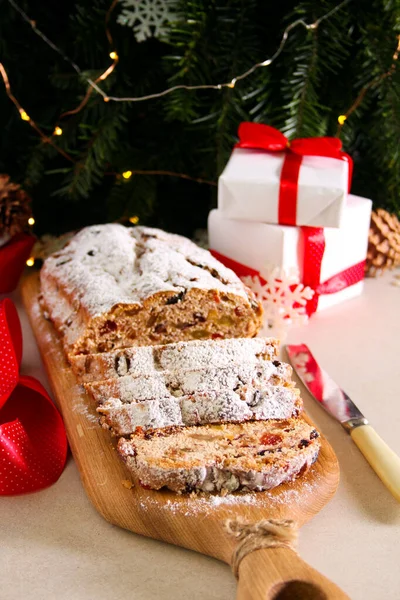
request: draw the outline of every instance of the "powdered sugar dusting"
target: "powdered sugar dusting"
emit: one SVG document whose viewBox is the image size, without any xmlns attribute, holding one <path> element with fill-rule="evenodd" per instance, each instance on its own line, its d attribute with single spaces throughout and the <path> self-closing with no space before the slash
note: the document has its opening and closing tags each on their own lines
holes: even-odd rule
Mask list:
<svg viewBox="0 0 400 600">
<path fill-rule="evenodd" d="M 134 433 L 137 427 L 141 427 L 146 430 L 173 426 L 228 422 L 242 422 L 250 420 L 281 419 L 288 419 L 300 409 L 298 397 L 293 389 L 280 386 L 265 385 L 261 392 L 248 384 L 245 397 L 241 397 L 240 390 L 234 391 L 217 392 L 213 391 L 195 393 L 178 397 L 172 396 L 127 403 L 112 397 L 102 403 L 96 411 L 105 416 L 105 422 L 115 435 L 121 435 L 126 436 Z"/>
<path fill-rule="evenodd" d="M 179 371 L 165 371 L 146 376 L 126 376 L 116 379 L 97 382 L 85 385 L 86 389 L 92 394 L 98 403 L 102 403 L 111 397 L 118 398 L 123 402 L 135 402 L 157 398 L 171 398 L 206 392 L 224 393 L 230 391 L 234 391 L 249 404 L 256 406 L 257 399 L 264 390 L 268 390 L 272 396 L 273 388 L 271 384 L 276 383 L 281 386 L 290 382 L 291 368 L 283 362 L 275 364 L 270 361 L 266 361 L 258 366 L 246 365 L 235 365 L 221 369 L 210 368 Z M 293 397 L 294 393 L 292 389 L 287 388 L 287 396 Z M 285 390 L 279 387 L 277 391 L 284 395 Z"/>
<path fill-rule="evenodd" d="M 117 304 L 139 305 L 146 299 L 159 292 L 172 291 L 179 292 L 194 288 L 233 293 L 247 299 L 247 295 L 243 285 L 237 276 L 214 259 L 209 252 L 198 247 L 188 239 L 155 229 L 142 227 L 128 228 L 118 224 L 107 224 L 83 228 L 64 249 L 46 259 L 41 274 L 42 287 L 47 304 L 51 311 L 56 310 L 60 297 L 59 291 L 51 289 L 47 284 L 50 279 L 55 278 L 65 294 L 71 298 L 73 304 L 84 307 L 88 314 L 92 317 L 106 313 Z"/>
<path fill-rule="evenodd" d="M 134 376 L 156 374 L 162 370 L 173 372 L 190 371 L 211 368 L 222 369 L 236 365 L 257 365 L 262 363 L 266 360 L 272 360 L 277 358 L 278 341 L 272 338 L 229 338 L 221 340 L 210 340 L 179 342 L 165 345 L 132 347 L 111 352 L 91 355 L 88 361 L 86 356 L 79 355 L 72 358 L 72 365 L 77 375 L 85 382 L 122 377 L 128 374 Z"/>
<path fill-rule="evenodd" d="M 161 371 L 149 376 L 124 376 L 118 379 L 107 380 L 84 385 L 100 405 L 98 411 L 105 416 L 105 422 L 116 435 L 129 435 L 139 427 L 151 429 L 173 426 L 269 419 L 287 419 L 300 411 L 300 402 L 297 390 L 290 383 L 291 367 L 278 361 L 265 361 L 255 366 L 251 364 L 234 365 L 224 368 L 211 368 L 175 371 Z"/>
</svg>

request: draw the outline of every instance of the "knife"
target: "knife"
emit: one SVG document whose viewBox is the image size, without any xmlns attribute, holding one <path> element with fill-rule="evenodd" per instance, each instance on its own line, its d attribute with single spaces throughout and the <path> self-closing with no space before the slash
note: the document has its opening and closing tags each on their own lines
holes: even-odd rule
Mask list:
<svg viewBox="0 0 400 600">
<path fill-rule="evenodd" d="M 371 466 L 395 498 L 400 502 L 400 458 L 389 447 L 369 424 L 367 420 L 350 398 L 317 363 L 306 343 L 296 345 L 287 345 L 286 348 L 291 364 L 302 382 L 311 394 L 329 414 L 338 420 L 351 437 Z"/>
</svg>

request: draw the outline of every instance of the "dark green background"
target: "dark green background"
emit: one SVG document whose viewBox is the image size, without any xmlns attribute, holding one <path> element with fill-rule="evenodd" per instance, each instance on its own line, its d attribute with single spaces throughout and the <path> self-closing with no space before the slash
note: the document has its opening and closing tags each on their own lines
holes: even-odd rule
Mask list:
<svg viewBox="0 0 400 600">
<path fill-rule="evenodd" d="M 55 140 L 78 161 L 73 167 L 38 137 L 20 116 L 0 85 L 0 169 L 25 186 L 32 196 L 37 233 L 65 231 L 79 226 L 137 214 L 142 222 L 190 235 L 195 228 L 205 226 L 207 213 L 216 201 L 216 188 L 171 177 L 136 176 L 125 182 L 105 173 L 137 169 L 164 169 L 216 181 L 229 156 L 240 121 L 253 120 L 274 125 L 291 137 L 337 134 L 337 116 L 348 109 L 364 85 L 389 70 L 400 30 L 400 1 L 353 0 L 313 32 L 295 28 L 280 58 L 269 68 L 261 69 L 231 90 L 191 92 L 180 91 L 161 99 L 132 104 L 106 103 L 94 93 L 84 111 L 60 122 L 65 135 Z M 179 83 L 196 84 L 229 81 L 232 77 L 274 53 L 287 24 L 300 16 L 310 23 L 339 3 L 335 0 L 296 2 L 287 1 L 215 1 L 179 2 L 180 20 L 171 27 L 168 42 L 153 39 L 137 44 L 131 29 L 115 23 L 121 9 L 118 5 L 111 18 L 110 27 L 120 62 L 114 74 L 102 85 L 112 95 L 142 95 Z M 34 120 L 50 135 L 61 113 L 78 105 L 86 91 L 86 83 L 32 31 L 6 0 L 0 3 L 0 58 L 7 69 L 15 95 Z M 345 150 L 351 153 L 356 164 L 352 192 L 369 197 L 378 205 L 399 212 L 400 151 L 400 68 L 393 76 L 376 81 L 341 132 Z M 110 61 L 103 20 L 111 2 L 103 0 L 55 1 L 34 1 L 20 3 L 37 25 L 92 77 L 96 77 Z"/>
</svg>

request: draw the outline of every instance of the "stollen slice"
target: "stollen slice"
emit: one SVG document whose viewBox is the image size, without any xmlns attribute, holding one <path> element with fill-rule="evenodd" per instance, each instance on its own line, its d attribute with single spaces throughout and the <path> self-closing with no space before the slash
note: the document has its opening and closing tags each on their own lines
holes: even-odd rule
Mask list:
<svg viewBox="0 0 400 600">
<path fill-rule="evenodd" d="M 297 389 L 292 387 L 266 385 L 262 390 L 256 390 L 249 402 L 234 391 L 217 392 L 213 391 L 196 393 L 179 397 L 160 398 L 138 402 L 123 403 L 117 398 L 111 398 L 97 408 L 97 412 L 101 415 L 100 422 L 105 429 L 109 429 L 114 436 L 127 436 L 134 433 L 138 428 L 145 430 L 184 425 L 193 425 L 228 422 L 242 422 L 252 420 L 279 419 L 286 419 L 299 414 L 302 409 L 302 403 Z"/>
<path fill-rule="evenodd" d="M 165 487 L 177 492 L 217 492 L 222 493 L 240 490 L 267 490 L 294 479 L 307 471 L 317 458 L 320 446 L 318 432 L 301 418 L 279 421 L 261 421 L 238 424 L 207 425 L 139 433 L 134 435 L 128 440 L 121 438 L 118 443 L 118 451 L 134 478 L 144 487 L 157 490 Z"/>
<path fill-rule="evenodd" d="M 165 397 L 175 397 L 207 391 L 224 392 L 230 390 L 235 391 L 246 401 L 251 402 L 257 390 L 262 390 L 266 385 L 275 384 L 293 386 L 291 381 L 292 369 L 288 364 L 265 361 L 264 363 L 254 366 L 250 364 L 236 365 L 220 369 L 213 367 L 172 372 L 168 371 L 159 372 L 146 376 L 125 376 L 120 378 L 84 384 L 85 388 L 92 396 L 99 405 L 111 398 L 117 398 L 124 402 L 138 402 L 149 399 Z"/>
<path fill-rule="evenodd" d="M 278 356 L 279 340 L 272 338 L 230 338 L 223 339 L 180 342 L 163 345 L 147 346 L 134 346 L 109 352 L 84 355 L 70 356 L 71 367 L 81 382 L 90 382 L 108 379 L 115 379 L 128 375 L 149 375 L 163 371 L 178 371 L 208 368 L 212 366 L 216 368 L 225 368 L 233 365 L 250 364 L 255 365 L 267 360 L 276 360 Z"/>
</svg>

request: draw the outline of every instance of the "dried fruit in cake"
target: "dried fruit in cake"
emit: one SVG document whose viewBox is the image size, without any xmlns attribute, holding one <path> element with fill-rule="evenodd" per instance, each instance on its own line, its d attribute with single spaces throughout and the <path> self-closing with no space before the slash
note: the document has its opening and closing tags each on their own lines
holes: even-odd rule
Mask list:
<svg viewBox="0 0 400 600">
<path fill-rule="evenodd" d="M 72 355 L 105 352 L 135 345 L 146 345 L 170 343 L 184 340 L 235 337 L 254 337 L 262 325 L 262 308 L 253 295 L 233 272 L 214 259 L 208 251 L 200 248 L 184 237 L 145 227 L 127 228 L 117 223 L 87 227 L 79 232 L 63 249 L 47 258 L 41 271 L 42 304 L 63 339 L 66 351 Z"/>
<path fill-rule="evenodd" d="M 121 438 L 118 444 L 118 451 L 136 480 L 144 487 L 157 490 L 165 487 L 177 492 L 203 491 L 208 492 L 231 492 L 239 490 L 253 490 L 260 491 L 273 488 L 285 482 L 291 481 L 308 470 L 317 458 L 320 446 L 319 436 L 315 429 L 300 418 L 281 421 L 261 421 L 238 424 L 208 425 L 180 428 L 171 431 L 165 430 L 135 434 L 128 440 Z"/>
</svg>

